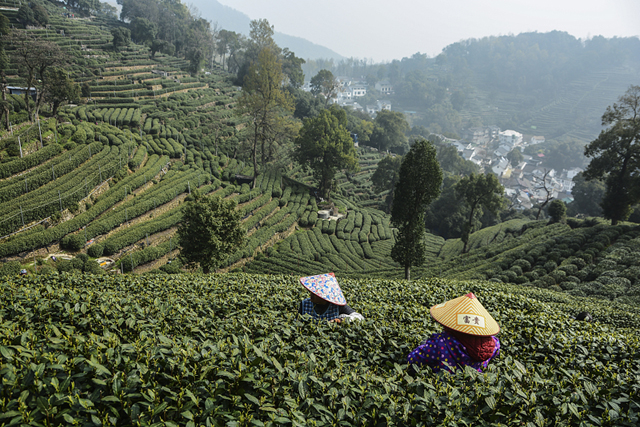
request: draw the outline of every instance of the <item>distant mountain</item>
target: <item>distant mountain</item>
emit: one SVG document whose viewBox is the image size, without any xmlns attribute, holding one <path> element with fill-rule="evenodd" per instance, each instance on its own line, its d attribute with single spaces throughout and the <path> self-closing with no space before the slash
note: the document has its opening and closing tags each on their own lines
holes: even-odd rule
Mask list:
<svg viewBox="0 0 640 427">
<path fill-rule="evenodd" d="M 219 26 L 227 30 L 234 31 L 248 36 L 251 19 L 245 14 L 222 4 L 215 0 L 192 0 L 191 3 L 198 8 L 201 13 L 202 17 L 213 22 L 217 22 Z M 346 58 L 332 50 L 323 46 L 315 44 L 303 38 L 285 34 L 275 31 L 274 39 L 279 46 L 283 48 L 288 48 L 296 54 L 296 56 L 306 59 L 333 59 L 338 61 Z"/>
</svg>

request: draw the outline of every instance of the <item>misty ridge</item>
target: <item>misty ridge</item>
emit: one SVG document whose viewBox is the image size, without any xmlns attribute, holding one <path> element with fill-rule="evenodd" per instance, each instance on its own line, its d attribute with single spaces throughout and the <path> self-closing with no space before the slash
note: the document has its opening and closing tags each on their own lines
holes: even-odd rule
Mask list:
<svg viewBox="0 0 640 427">
<path fill-rule="evenodd" d="M 357 101 L 365 112 L 368 105 L 375 105 L 380 98 L 389 102 L 393 111 L 409 111 L 407 118 L 412 126 L 423 126 L 433 132 L 461 138 L 465 129 L 480 126 L 497 126 L 503 129 L 512 129 L 527 135 L 543 135 L 547 142 L 570 141 L 583 144 L 594 138 L 601 131 L 600 114 L 631 84 L 637 83 L 640 71 L 640 39 L 633 37 L 606 38 L 599 35 L 582 40 L 560 30 L 544 33 L 534 32 L 463 40 L 446 46 L 440 54 L 432 57 L 418 52 L 409 57 L 378 63 L 370 59 L 354 57 L 346 58 L 331 50 L 298 37 L 283 34 L 275 28 L 274 39 L 279 46 L 288 49 L 307 62 L 301 65 L 306 83 L 322 69 L 328 69 L 337 77 L 350 79 L 366 85 L 368 93 Z M 204 18 L 216 23 L 220 28 L 237 33 L 240 37 L 249 35 L 250 17 L 217 1 L 207 2 L 195 1 L 195 7 Z"/>
</svg>

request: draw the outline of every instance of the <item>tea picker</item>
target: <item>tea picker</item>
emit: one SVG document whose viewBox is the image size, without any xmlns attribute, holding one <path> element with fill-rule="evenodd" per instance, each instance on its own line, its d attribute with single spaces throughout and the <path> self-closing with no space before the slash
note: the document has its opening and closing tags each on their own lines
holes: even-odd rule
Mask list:
<svg viewBox="0 0 640 427">
<path fill-rule="evenodd" d="M 310 293 L 309 297 L 301 301 L 298 310 L 299 314 L 311 316 L 315 320 L 325 320 L 339 323 L 345 320 L 364 320 L 363 316 L 347 305 L 346 300 L 333 272 L 313 276 L 301 277 L 300 282 Z"/>
<path fill-rule="evenodd" d="M 430 313 L 434 320 L 443 326 L 444 332 L 433 334 L 410 353 L 407 358 L 407 363 L 421 366 L 425 365 L 432 368 L 435 372 L 445 369 L 451 372 L 457 367 L 469 366 L 479 371 L 487 367 L 490 361 L 499 355 L 500 343 L 494 335 L 498 334 L 500 330 L 499 325 L 482 305 L 473 293 L 465 295 L 431 307 Z"/>
</svg>

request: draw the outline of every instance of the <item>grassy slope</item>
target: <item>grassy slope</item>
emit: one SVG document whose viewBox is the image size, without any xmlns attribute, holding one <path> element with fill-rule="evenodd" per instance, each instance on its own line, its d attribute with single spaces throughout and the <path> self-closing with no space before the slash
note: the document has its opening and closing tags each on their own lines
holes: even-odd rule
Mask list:
<svg viewBox="0 0 640 427">
<path fill-rule="evenodd" d="M 241 121 L 233 117 L 232 109 L 237 93 L 222 72 L 192 80 L 179 70 L 183 60 L 160 55 L 154 59 L 149 59 L 147 47 L 133 45 L 119 54 L 109 47 L 109 34 L 103 22 L 75 21 L 52 15 L 53 29 L 65 29 L 66 38 L 43 30 L 31 30 L 56 41 L 78 58 L 75 68 L 79 81 L 92 81 L 93 77 L 80 77 L 80 70 L 93 70 L 91 74 L 103 75 L 92 86 L 93 97 L 106 103 L 100 105 L 65 109 L 68 118 L 76 123 L 87 115 L 107 120 L 117 105 L 107 103 L 122 97 L 132 97 L 134 102 L 128 111 L 144 111 L 138 125 L 127 126 L 87 125 L 95 137 L 113 145 L 112 135 L 143 148 L 126 151 L 134 165 L 128 172 L 130 179 L 143 170 L 151 154 L 171 156 L 180 174 L 185 182 L 180 194 L 176 193 L 160 206 L 155 205 L 132 219 L 128 216 L 135 205 L 159 186 L 147 176 L 135 191 L 136 200 L 119 201 L 114 207 L 130 205 L 118 227 L 91 235 L 91 230 L 101 230 L 92 220 L 79 226 L 87 225 L 88 237 L 101 244 L 120 235 L 140 235 L 139 239 L 118 247 L 114 258 L 128 256 L 128 266 L 135 257 L 142 263 L 153 261 L 156 268 L 176 254 L 171 239 L 175 231 L 175 220 L 164 227 L 150 225 L 159 215 L 176 211 L 197 178 L 199 187 L 206 185 L 206 174 L 219 175 L 227 189 L 223 192 L 218 180 L 205 190 L 237 199 L 248 210 L 245 221 L 253 238 L 249 247 L 232 256 L 230 267 L 256 272 L 281 272 L 309 274 L 332 270 L 352 276 L 402 277 L 402 270 L 389 257 L 394 233 L 381 231 L 388 226 L 388 217 L 381 212 L 362 206 L 378 206 L 385 197 L 372 192 L 370 178 L 382 154 L 360 149 L 360 172 L 353 176 L 338 175 L 337 205 L 344 211 L 349 210 L 347 220 L 373 214 L 372 226 L 343 233 L 339 224 L 335 230 L 323 222 L 309 219 L 316 206 L 306 186 L 315 184 L 308 173 L 296 167 L 286 170 L 284 175 L 292 178 L 266 181 L 255 194 L 241 187 L 231 188 L 228 181 L 237 173 L 250 173 L 246 164 L 229 158 L 243 137 Z M 473 233 L 470 254 L 461 254 L 462 244 L 458 239 L 448 241 L 429 235 L 429 258 L 424 267 L 414 268 L 413 277 L 439 277 L 484 279 L 563 290 L 578 295 L 594 295 L 633 303 L 640 293 L 636 289 L 638 273 L 633 259 L 636 231 L 632 228 L 617 228 L 609 233 L 607 226 L 572 228 L 566 226 L 513 221 Z M 75 137 L 75 127 L 67 125 L 46 133 L 45 139 L 51 144 L 57 137 L 62 142 Z M 171 79 L 160 79 L 149 71 L 155 68 L 168 69 Z M 21 253 L 22 260 L 46 255 L 45 251 Z M 216 142 L 211 126 L 222 126 L 221 138 Z M 65 152 L 44 162 L 43 167 L 67 156 Z M 38 148 L 34 132 L 25 146 Z M 161 249 L 140 251 L 148 243 Z M 75 213 L 65 210 L 63 219 L 70 220 Z M 82 44 L 92 49 L 89 55 L 79 49 Z M 135 74 L 134 85 L 128 81 L 131 72 Z M 58 250 L 57 245 L 48 245 L 47 251 Z M 274 227 L 271 232 L 263 227 L 266 223 Z M 40 228 L 24 235 L 41 233 Z M 150 227 L 154 230 L 147 235 L 145 227 Z M 80 214 L 86 205 L 80 202 Z M 268 223 L 273 216 L 278 222 Z M 105 212 L 96 219 L 105 219 Z M 143 265 L 142 272 L 151 269 Z"/>
</svg>

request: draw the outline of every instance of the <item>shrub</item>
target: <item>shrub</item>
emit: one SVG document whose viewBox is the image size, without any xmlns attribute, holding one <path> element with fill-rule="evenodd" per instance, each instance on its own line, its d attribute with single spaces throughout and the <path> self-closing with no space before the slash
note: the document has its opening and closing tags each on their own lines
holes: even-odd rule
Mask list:
<svg viewBox="0 0 640 427">
<path fill-rule="evenodd" d="M 544 268 L 547 272 L 548 273 L 556 269 L 557 267 L 557 263 L 554 261 L 548 261 L 544 264 Z"/>
<path fill-rule="evenodd" d="M 67 260 L 59 260 L 61 261 L 57 261 L 56 266 L 57 270 L 60 272 L 70 272 L 73 268 L 71 261 Z"/>
<path fill-rule="evenodd" d="M 55 273 L 53 272 L 57 272 L 57 270 L 50 266 L 46 265 L 42 267 L 40 267 L 38 268 L 37 273 L 43 275 L 49 275 Z"/>
<path fill-rule="evenodd" d="M 520 268 L 522 272 L 530 271 L 531 267 L 531 262 L 526 259 L 518 259 L 513 262 L 512 266 L 516 266 Z"/>
<path fill-rule="evenodd" d="M 87 135 L 84 129 L 84 128 L 81 127 L 73 134 L 72 141 L 78 144 L 82 144 L 86 143 L 87 139 Z"/>
<path fill-rule="evenodd" d="M 574 274 L 580 269 L 575 265 L 573 264 L 566 264 L 568 265 L 563 265 L 558 268 L 559 270 L 563 271 L 569 275 Z"/>
<path fill-rule="evenodd" d="M 511 270 L 506 270 L 508 271 L 503 272 L 503 274 L 507 279 L 508 282 L 512 282 L 518 277 L 517 273 Z"/>
<path fill-rule="evenodd" d="M 576 266 L 577 266 L 578 269 L 580 269 L 584 268 L 587 264 L 584 259 L 581 258 L 576 256 L 576 257 L 571 258 L 570 263 Z"/>
<path fill-rule="evenodd" d="M 22 267 L 19 261 L 7 261 L 0 266 L 0 276 L 16 275 L 19 274 Z"/>
<path fill-rule="evenodd" d="M 567 274 L 563 271 L 559 269 L 558 269 L 549 273 L 549 276 L 553 277 L 554 281 L 557 283 L 558 283 L 562 282 L 565 278 Z"/>
<path fill-rule="evenodd" d="M 90 257 L 94 258 L 98 258 L 102 256 L 104 250 L 104 246 L 102 244 L 98 243 L 94 243 L 89 247 L 87 252 Z"/>
<path fill-rule="evenodd" d="M 522 276 L 523 272 L 523 270 L 520 266 L 514 265 L 510 268 L 510 271 L 515 273 L 517 277 L 518 276 Z"/>
<path fill-rule="evenodd" d="M 103 271 L 97 261 L 93 260 L 88 260 L 90 261 L 85 262 L 83 267 L 83 271 L 86 273 L 95 274 L 101 274 Z"/>
<path fill-rule="evenodd" d="M 75 257 L 77 258 L 73 258 L 71 261 L 72 268 L 77 270 L 82 271 L 83 267 L 84 267 L 84 263 L 82 259 Z"/>
<path fill-rule="evenodd" d="M 80 250 L 84 246 L 85 242 L 84 236 L 77 234 L 72 234 L 65 236 L 62 240 L 60 245 L 64 249 L 74 251 Z"/>
<path fill-rule="evenodd" d="M 548 287 L 552 286 L 556 284 L 556 282 L 555 278 L 550 275 L 546 275 L 537 280 L 539 281 L 544 285 L 541 287 Z"/>
</svg>

